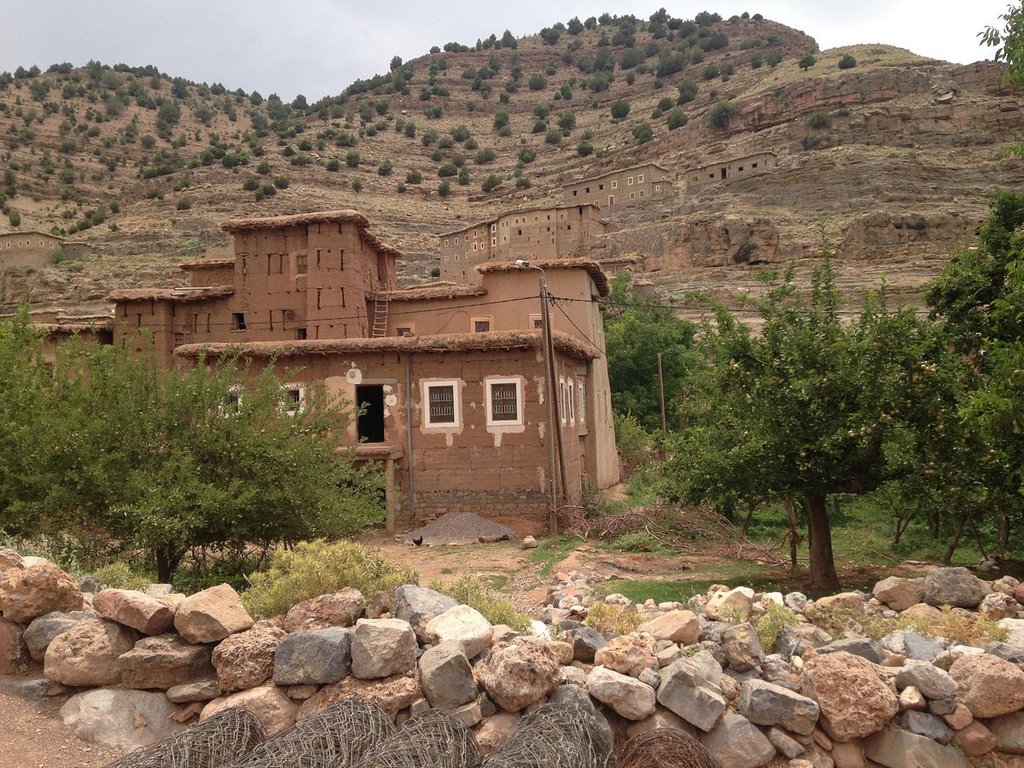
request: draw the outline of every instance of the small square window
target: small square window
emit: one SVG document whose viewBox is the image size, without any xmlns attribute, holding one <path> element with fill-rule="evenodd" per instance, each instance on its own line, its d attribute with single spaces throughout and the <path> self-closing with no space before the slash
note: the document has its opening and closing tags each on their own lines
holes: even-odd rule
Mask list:
<svg viewBox="0 0 1024 768">
<path fill-rule="evenodd" d="M 293 416 L 304 412 L 306 401 L 306 394 L 304 386 L 297 384 L 286 384 L 282 386 L 281 407 L 282 412 L 289 416 Z"/>
<path fill-rule="evenodd" d="M 412 326 L 405 326 L 403 327 L 397 327 L 396 332 L 397 336 L 402 337 L 410 336 L 414 335 Z"/>
<path fill-rule="evenodd" d="M 634 177 L 630 175 L 627 179 L 627 185 L 632 186 L 634 183 Z"/>
<path fill-rule="evenodd" d="M 441 381 L 423 384 L 423 396 L 426 406 L 424 410 L 425 426 L 459 426 L 459 404 L 457 383 L 453 381 Z"/>
<path fill-rule="evenodd" d="M 305 275 L 307 272 L 307 256 L 304 254 L 297 254 L 295 257 L 295 269 L 296 275 Z"/>
<path fill-rule="evenodd" d="M 640 184 L 644 182 L 644 174 L 639 174 L 637 177 L 637 183 Z"/>
<path fill-rule="evenodd" d="M 752 163 L 752 168 L 756 169 L 757 167 L 758 169 L 758 164 L 759 163 L 756 162 Z"/>
<path fill-rule="evenodd" d="M 245 314 L 240 312 L 232 314 L 232 329 L 236 331 L 242 331 L 246 330 L 246 325 Z"/>
<path fill-rule="evenodd" d="M 473 329 L 474 333 L 483 333 L 491 331 L 491 322 L 487 319 L 474 319 L 473 324 Z"/>
<path fill-rule="evenodd" d="M 491 247 L 496 247 L 497 245 L 497 238 L 492 236 L 491 241 Z"/>
<path fill-rule="evenodd" d="M 612 180 L 611 185 L 611 189 L 617 189 L 617 180 Z"/>
<path fill-rule="evenodd" d="M 523 386 L 521 377 L 514 378 L 487 379 L 485 384 L 487 407 L 487 426 L 510 425 L 523 425 Z"/>
</svg>

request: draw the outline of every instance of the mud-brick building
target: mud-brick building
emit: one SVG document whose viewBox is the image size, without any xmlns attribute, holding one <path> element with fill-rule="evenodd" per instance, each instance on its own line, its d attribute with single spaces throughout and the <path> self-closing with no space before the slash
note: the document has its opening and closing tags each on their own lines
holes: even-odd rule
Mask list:
<svg viewBox="0 0 1024 768">
<path fill-rule="evenodd" d="M 668 169 L 656 163 L 651 162 L 613 171 L 597 176 L 590 177 L 568 184 L 564 189 L 565 202 L 569 204 L 590 204 L 603 208 L 611 208 L 646 202 L 650 200 L 671 196 L 673 187 L 672 174 Z"/>
<path fill-rule="evenodd" d="M 55 252 L 61 248 L 62 240 L 48 233 L 31 230 L 0 233 L 0 273 L 10 268 L 38 268 L 49 264 Z"/>
<path fill-rule="evenodd" d="M 447 281 L 479 282 L 479 276 L 474 267 L 488 262 L 566 258 L 586 255 L 595 237 L 605 232 L 606 225 L 597 206 L 590 204 L 568 206 L 524 209 L 504 213 L 496 218 L 444 233 L 439 235 L 440 261 L 440 278 Z"/>
<path fill-rule="evenodd" d="M 239 352 L 257 369 L 272 363 L 286 383 L 286 399 L 300 408 L 313 390 L 341 397 L 361 407 L 361 414 L 346 428 L 359 460 L 380 462 L 386 474 L 391 528 L 406 529 L 450 511 L 468 511 L 501 520 L 523 532 L 542 531 L 548 523 L 552 477 L 559 497 L 570 504 L 578 499 L 586 482 L 605 488 L 619 481 L 599 299 L 608 292 L 608 281 L 595 262 L 583 259 L 532 262 L 544 269 L 550 292 L 560 300 L 551 310 L 557 417 L 552 423 L 549 409 L 537 271 L 497 262 L 480 267 L 475 283 L 434 285 L 402 290 L 395 288 L 395 262 L 401 255 L 371 234 L 366 218 L 350 210 L 227 222 L 223 228 L 235 237 L 235 258 L 185 263 L 189 284 L 177 289 L 120 291 L 113 294 L 118 335 L 148 329 L 166 364 L 192 364 Z"/>
<path fill-rule="evenodd" d="M 774 153 L 766 151 L 742 156 L 690 168 L 686 172 L 687 189 L 697 189 L 718 182 L 728 183 L 730 181 L 766 173 L 777 167 L 777 157 Z"/>
</svg>

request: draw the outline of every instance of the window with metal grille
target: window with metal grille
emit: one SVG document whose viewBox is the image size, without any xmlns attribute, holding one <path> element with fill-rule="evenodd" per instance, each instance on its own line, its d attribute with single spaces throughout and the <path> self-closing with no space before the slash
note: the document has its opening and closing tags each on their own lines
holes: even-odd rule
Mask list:
<svg viewBox="0 0 1024 768">
<path fill-rule="evenodd" d="M 478 333 L 489 332 L 490 330 L 490 320 L 474 320 L 474 332 Z"/>
<path fill-rule="evenodd" d="M 519 421 L 518 386 L 514 383 L 492 383 L 490 388 L 491 394 L 491 421 Z"/>
<path fill-rule="evenodd" d="M 456 422 L 455 411 L 455 394 L 454 385 L 435 385 L 427 387 L 429 412 L 428 419 L 428 424 L 452 424 Z"/>
</svg>

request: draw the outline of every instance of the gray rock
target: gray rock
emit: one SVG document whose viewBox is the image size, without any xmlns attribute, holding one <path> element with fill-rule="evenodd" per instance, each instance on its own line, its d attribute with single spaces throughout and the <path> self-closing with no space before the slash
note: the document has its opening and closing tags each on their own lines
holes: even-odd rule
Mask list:
<svg viewBox="0 0 1024 768">
<path fill-rule="evenodd" d="M 177 710 L 162 692 L 134 691 L 106 688 L 101 688 L 74 695 L 65 703 L 60 712 L 63 722 L 74 730 L 75 734 L 83 740 L 106 745 L 122 751 L 128 751 L 148 745 L 182 730 L 185 726 L 170 719 Z"/>
<path fill-rule="evenodd" d="M 800 592 L 790 592 L 785 595 L 783 599 L 784 606 L 796 613 L 801 613 L 808 603 L 809 599 L 806 595 Z"/>
<path fill-rule="evenodd" d="M 768 733 L 768 739 L 777 751 L 789 759 L 795 759 L 805 752 L 805 747 L 799 742 L 794 739 L 781 729 L 777 727 L 771 727 Z"/>
<path fill-rule="evenodd" d="M 593 663 L 596 652 L 607 645 L 607 640 L 597 631 L 583 624 L 578 624 L 569 631 L 568 638 L 572 640 L 574 652 L 574 659 L 587 663 Z"/>
<path fill-rule="evenodd" d="M 210 701 L 221 696 L 222 692 L 215 679 L 207 680 L 183 684 L 171 687 L 166 692 L 167 699 L 173 703 L 181 704 Z"/>
<path fill-rule="evenodd" d="M 142 638 L 131 650 L 120 655 L 121 673 L 120 679 L 123 687 L 134 689 L 157 689 L 164 690 L 187 683 L 207 680 L 215 674 L 211 659 L 211 645 L 192 645 L 176 634 L 168 634 Z"/>
<path fill-rule="evenodd" d="M 953 747 L 941 745 L 926 737 L 899 730 L 886 729 L 866 739 L 864 745 L 864 753 L 867 758 L 887 768 L 970 768 L 967 759 L 961 751 Z"/>
<path fill-rule="evenodd" d="M 0 691 L 5 693 L 28 701 L 39 702 L 46 700 L 52 682 L 42 675 L 18 676 L 2 675 L 0 679 Z"/>
<path fill-rule="evenodd" d="M 873 663 L 880 664 L 885 656 L 885 650 L 877 643 L 867 638 L 846 638 L 833 641 L 816 649 L 819 654 L 827 654 L 842 651 L 864 658 Z"/>
<path fill-rule="evenodd" d="M 707 621 L 701 628 L 698 638 L 699 642 L 707 643 L 709 642 L 720 646 L 723 641 L 724 633 L 733 625 L 728 622 L 716 621 Z"/>
<path fill-rule="evenodd" d="M 925 587 L 924 602 L 930 605 L 937 606 L 947 605 L 971 609 L 976 608 L 991 590 L 988 584 L 963 567 L 939 568 L 925 575 Z"/>
<path fill-rule="evenodd" d="M 587 693 L 582 687 L 572 684 L 566 684 L 558 687 L 552 692 L 549 698 L 549 703 L 557 705 L 565 705 L 576 704 L 580 705 L 587 711 L 592 713 L 596 711 L 593 702 Z"/>
<path fill-rule="evenodd" d="M 656 699 L 654 688 L 634 678 L 597 665 L 590 673 L 587 680 L 588 691 L 594 698 L 608 706 L 620 716 L 632 721 L 641 721 L 655 713 Z"/>
<path fill-rule="evenodd" d="M 419 660 L 420 680 L 425 695 L 432 708 L 453 710 L 458 707 L 476 700 L 478 692 L 471 667 L 462 643 L 457 640 L 447 640 L 424 652 Z"/>
<path fill-rule="evenodd" d="M 653 689 L 657 689 L 660 685 L 661 677 L 660 672 L 647 668 L 648 669 L 643 669 L 637 677 L 639 681 L 649 686 Z"/>
<path fill-rule="evenodd" d="M 781 686 L 759 680 L 747 680 L 742 686 L 736 707 L 738 712 L 755 724 L 770 726 L 779 726 L 789 731 L 805 735 L 811 735 L 817 722 L 820 710 L 817 702 Z"/>
<path fill-rule="evenodd" d="M 816 649 L 832 641 L 832 637 L 826 631 L 812 624 L 801 624 L 797 625 L 784 627 L 778 635 L 774 644 L 773 650 L 788 659 L 795 655 L 800 657 L 810 648 Z"/>
<path fill-rule="evenodd" d="M 1002 659 L 1019 665 L 1024 666 L 1024 649 L 1004 642 L 994 641 L 985 647 L 985 652 Z"/>
<path fill-rule="evenodd" d="M 55 637 L 79 623 L 88 619 L 99 618 L 96 613 L 88 611 L 73 611 L 64 613 L 60 612 L 52 612 L 36 618 L 29 624 L 24 633 L 23 639 L 33 660 L 42 661 L 45 655 L 46 649 Z"/>
<path fill-rule="evenodd" d="M 992 719 L 987 725 L 997 739 L 996 750 L 1013 754 L 1024 754 L 1024 710 L 1015 712 Z"/>
<path fill-rule="evenodd" d="M 947 643 L 940 638 L 929 638 L 910 630 L 897 630 L 887 635 L 880 640 L 880 645 L 885 649 L 893 653 L 900 654 L 908 659 L 912 659 L 930 662 L 946 649 Z"/>
<path fill-rule="evenodd" d="M 277 648 L 274 660 L 273 677 L 275 684 L 284 686 L 297 685 L 319 685 L 336 683 L 351 674 L 353 629 L 336 626 L 322 629 L 294 632 L 283 638 Z"/>
<path fill-rule="evenodd" d="M 912 733 L 929 738 L 941 744 L 947 744 L 952 740 L 954 733 L 941 718 L 935 715 L 923 712 L 911 710 L 903 713 L 901 720 L 904 729 Z"/>
<path fill-rule="evenodd" d="M 443 613 L 447 610 L 459 604 L 457 600 L 434 590 L 414 585 L 404 585 L 395 589 L 393 597 L 394 614 L 396 618 L 401 619 L 409 623 L 419 634 L 426 625 L 429 620 Z"/>
<path fill-rule="evenodd" d="M 704 670 L 690 658 L 682 658 L 662 671 L 662 681 L 657 693 L 658 702 L 688 722 L 706 732 L 710 730 L 725 711 L 726 701 L 720 692 L 720 682 L 713 687 Z M 719 668 L 718 676 L 720 681 L 721 673 Z"/>
<path fill-rule="evenodd" d="M 83 593 L 98 593 L 102 587 L 101 583 L 92 575 L 87 574 L 79 577 L 78 582 L 79 587 Z"/>
<path fill-rule="evenodd" d="M 801 688 L 800 674 L 793 665 L 788 662 L 779 654 L 768 654 L 762 664 L 763 678 L 767 681 L 794 691 L 799 692 Z"/>
<path fill-rule="evenodd" d="M 776 751 L 772 744 L 758 728 L 741 715 L 735 714 L 727 714 L 713 731 L 699 736 L 699 740 L 705 747 L 721 764 L 723 768 L 758 768 L 767 764 L 775 757 Z"/>
<path fill-rule="evenodd" d="M 410 625 L 402 619 L 361 619 L 357 622 L 351 646 L 352 658 L 351 674 L 358 679 L 376 679 L 406 672 L 416 667 L 417 649 L 416 637 Z"/>
<path fill-rule="evenodd" d="M 757 631 L 751 623 L 742 623 L 729 627 L 723 634 L 723 649 L 729 667 L 738 672 L 746 672 L 750 670 L 760 669 L 764 654 Z"/>
<path fill-rule="evenodd" d="M 896 674 L 896 686 L 900 691 L 908 686 L 915 686 L 927 699 L 941 699 L 955 697 L 957 690 L 957 684 L 947 672 L 935 666 L 928 662 L 912 660 L 908 660 Z"/>
<path fill-rule="evenodd" d="M 952 697 L 947 698 L 935 699 L 928 702 L 928 708 L 931 713 L 935 715 L 947 715 L 951 714 L 956 710 L 957 700 Z"/>
</svg>

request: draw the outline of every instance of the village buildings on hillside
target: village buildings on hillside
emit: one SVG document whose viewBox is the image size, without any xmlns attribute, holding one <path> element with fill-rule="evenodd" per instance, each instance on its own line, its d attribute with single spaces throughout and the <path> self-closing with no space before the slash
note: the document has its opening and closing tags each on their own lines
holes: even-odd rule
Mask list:
<svg viewBox="0 0 1024 768">
<path fill-rule="evenodd" d="M 610 208 L 632 204 L 644 203 L 650 200 L 671 196 L 673 190 L 672 173 L 659 163 L 649 162 L 627 168 L 610 171 L 601 175 L 586 178 L 566 185 L 563 192 L 566 203 L 575 205 L 592 204 L 602 208 Z"/>
<path fill-rule="evenodd" d="M 597 299 L 609 292 L 607 279 L 596 263 L 586 259 L 531 259 L 528 266 L 506 261 L 479 265 L 471 282 L 398 290 L 395 263 L 402 255 L 371 233 L 367 219 L 351 210 L 229 221 L 222 227 L 235 237 L 235 258 L 186 263 L 189 285 L 174 289 L 115 290 L 115 334 L 140 348 L 152 342 L 163 364 L 199 364 L 236 352 L 260 366 L 273 363 L 287 383 L 284 400 L 299 409 L 314 387 L 358 405 L 362 411 L 347 430 L 359 460 L 380 461 L 386 472 L 390 528 L 409 528 L 452 511 L 468 511 L 497 518 L 527 533 L 547 528 L 553 498 L 577 504 L 586 483 L 606 489 L 619 479 L 602 323 Z M 538 283 L 542 273 L 551 294 L 560 298 L 551 310 L 551 368 L 547 366 Z M 552 381 L 555 403 L 545 392 Z"/>
<path fill-rule="evenodd" d="M 684 173 L 688 189 L 695 189 L 718 182 L 725 182 L 757 175 L 765 173 L 777 167 L 777 157 L 773 152 L 763 151 L 690 168 Z"/>
</svg>

